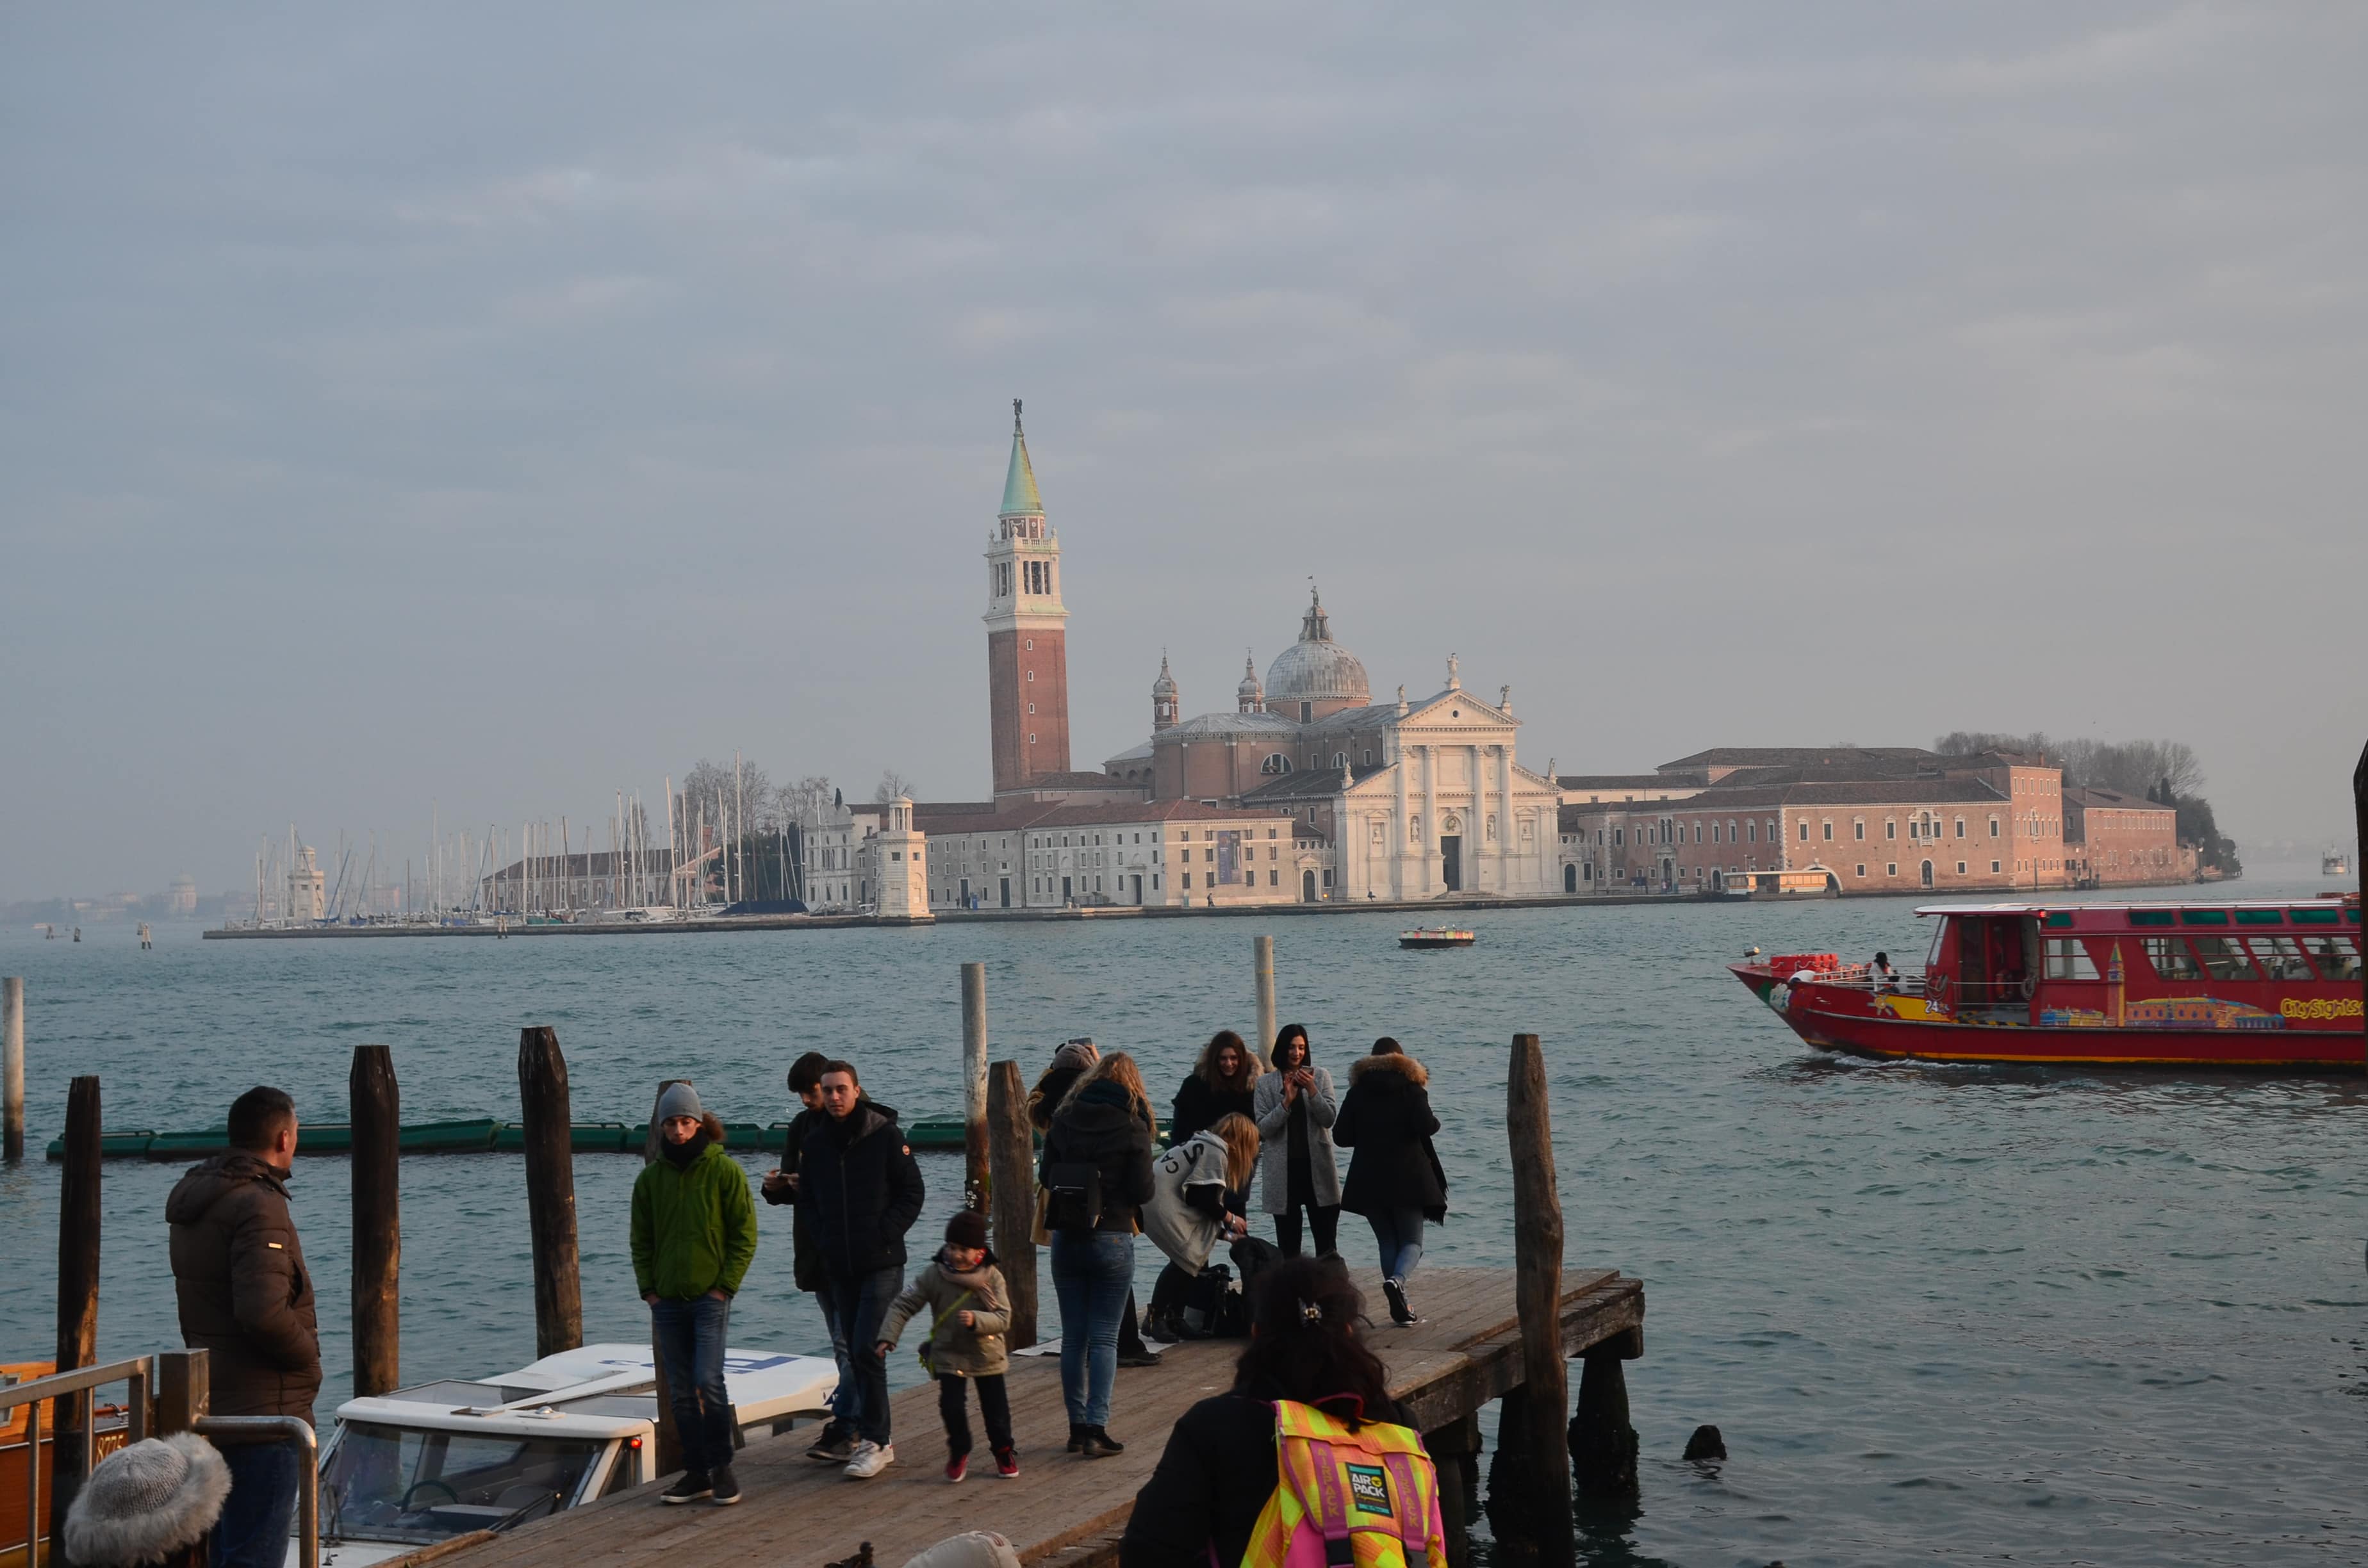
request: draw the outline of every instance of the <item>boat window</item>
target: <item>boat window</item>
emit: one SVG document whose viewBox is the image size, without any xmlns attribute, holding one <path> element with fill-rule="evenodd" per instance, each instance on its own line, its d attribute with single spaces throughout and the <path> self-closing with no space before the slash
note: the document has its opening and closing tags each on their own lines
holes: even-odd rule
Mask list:
<svg viewBox="0 0 2368 1568">
<path fill-rule="evenodd" d="M 2238 938 L 2226 937 L 2200 937 L 2191 939 L 2209 978 L 2217 981 L 2253 981 L 2260 978 Z"/>
<path fill-rule="evenodd" d="M 594 1441 L 452 1433 L 366 1423 L 347 1423 L 322 1481 L 324 1531 L 395 1541 L 432 1542 L 492 1526 L 516 1515 L 529 1520 L 556 1511 L 573 1498 L 601 1444 Z"/>
<path fill-rule="evenodd" d="M 2268 909 L 2239 909 L 2235 912 L 2237 925 L 2282 925 L 2284 919 L 2281 911 Z"/>
<path fill-rule="evenodd" d="M 2299 925 L 2334 925 L 2339 923 L 2337 910 L 2330 905 L 2326 907 L 2289 909 L 2288 914 L 2294 923 Z"/>
<path fill-rule="evenodd" d="M 2323 979 L 2358 983 L 2362 976 L 2358 939 L 2346 934 L 2307 935 L 2302 940 L 2305 950 Z"/>
<path fill-rule="evenodd" d="M 2073 923 L 2073 916 L 2070 911 L 2056 911 L 2048 913 L 2044 918 L 2044 926 L 2053 928 L 2069 927 Z"/>
<path fill-rule="evenodd" d="M 2147 937 L 2143 939 L 2143 947 L 2146 957 L 2157 976 L 2165 980 L 2188 981 L 2202 979 L 2202 971 L 2183 939 L 2177 937 Z"/>
<path fill-rule="evenodd" d="M 2134 926 L 2166 926 L 2172 924 L 2172 912 L 2169 910 L 2135 910 L 2128 911 L 2128 922 Z"/>
<path fill-rule="evenodd" d="M 2045 940 L 2045 978 L 2052 980 L 2097 980 L 2099 972 L 2084 944 L 2077 937 L 2050 937 Z"/>
<path fill-rule="evenodd" d="M 2314 978 L 2312 970 L 2305 960 L 2301 943 L 2293 937 L 2257 937 L 2248 939 L 2256 959 L 2271 980 L 2307 982 Z"/>
<path fill-rule="evenodd" d="M 2219 909 L 2189 909 L 2180 911 L 2180 920 L 2183 925 L 2193 926 L 2225 926 L 2229 923 L 2227 911 Z"/>
<path fill-rule="evenodd" d="M 1927 955 L 1926 965 L 1928 971 L 1936 970 L 1941 965 L 1944 949 L 1944 942 L 1950 928 L 1950 919 L 1942 915 L 1935 920 L 1933 937 Z"/>
</svg>

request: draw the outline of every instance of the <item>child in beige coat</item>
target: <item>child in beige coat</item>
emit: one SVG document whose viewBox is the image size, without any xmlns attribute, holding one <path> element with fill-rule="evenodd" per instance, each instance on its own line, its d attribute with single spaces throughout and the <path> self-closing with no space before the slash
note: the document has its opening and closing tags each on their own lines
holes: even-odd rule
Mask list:
<svg viewBox="0 0 2368 1568">
<path fill-rule="evenodd" d="M 987 1246 L 985 1216 L 962 1210 L 948 1222 L 945 1246 L 894 1301 L 882 1324 L 879 1347 L 883 1356 L 894 1350 L 906 1323 L 926 1312 L 932 1321 L 922 1357 L 939 1383 L 940 1413 L 948 1436 L 950 1456 L 945 1473 L 950 1483 L 963 1481 L 973 1441 L 967 1417 L 966 1382 L 974 1382 L 998 1476 L 1008 1479 L 1019 1475 L 1005 1377 L 1008 1368 L 1008 1297 L 1006 1281 Z"/>
</svg>

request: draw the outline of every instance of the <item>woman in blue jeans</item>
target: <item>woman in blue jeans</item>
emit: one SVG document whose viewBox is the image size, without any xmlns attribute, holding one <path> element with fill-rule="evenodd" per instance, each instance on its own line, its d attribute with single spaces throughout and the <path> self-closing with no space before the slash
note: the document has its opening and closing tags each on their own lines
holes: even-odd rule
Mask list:
<svg viewBox="0 0 2368 1568">
<path fill-rule="evenodd" d="M 1093 1460 L 1123 1450 L 1106 1430 L 1117 1362 L 1118 1334 L 1133 1283 L 1134 1236 L 1141 1207 L 1153 1195 L 1152 1153 L 1156 1127 L 1139 1072 L 1126 1052 L 1101 1056 L 1062 1101 L 1046 1133 L 1039 1176 L 1047 1193 L 1046 1225 L 1051 1233 L 1051 1268 L 1063 1324 L 1062 1379 L 1070 1426 L 1068 1449 Z"/>
<path fill-rule="evenodd" d="M 1331 1131 L 1333 1142 L 1356 1152 L 1342 1191 L 1342 1209 L 1366 1217 L 1378 1244 L 1384 1292 L 1394 1323 L 1406 1326 L 1420 1321 L 1408 1303 L 1406 1284 L 1422 1256 L 1425 1222 L 1444 1220 L 1447 1187 L 1430 1139 L 1440 1126 L 1427 1099 L 1428 1072 L 1391 1037 L 1377 1039 L 1372 1053 L 1351 1066 L 1348 1094 L 1340 1100 Z"/>
</svg>

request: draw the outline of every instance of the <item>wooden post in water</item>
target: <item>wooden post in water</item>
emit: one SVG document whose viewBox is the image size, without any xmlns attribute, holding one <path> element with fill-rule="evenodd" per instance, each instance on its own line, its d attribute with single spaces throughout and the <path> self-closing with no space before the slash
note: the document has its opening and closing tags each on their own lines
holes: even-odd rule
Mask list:
<svg viewBox="0 0 2368 1568">
<path fill-rule="evenodd" d="M 1588 1349 L 1585 1354 L 1577 1411 L 1570 1421 L 1569 1438 L 1572 1468 L 1578 1489 L 1585 1495 L 1602 1497 L 1631 1496 L 1638 1490 L 1639 1438 L 1632 1426 L 1622 1363 L 1643 1354 L 1642 1329 L 1633 1328 Z"/>
<path fill-rule="evenodd" d="M 1564 1230 L 1556 1184 L 1545 1071 L 1539 1036 L 1520 1033 L 1513 1040 L 1508 1080 L 1508 1116 L 1516 1233 L 1516 1308 L 1520 1318 L 1523 1369 L 1522 1430 L 1501 1432 L 1500 1446 L 1520 1443 L 1527 1463 L 1531 1521 L 1540 1568 L 1569 1568 L 1575 1554 L 1566 1429 L 1567 1385 L 1560 1324 Z"/>
<path fill-rule="evenodd" d="M 664 1359 L 656 1342 L 654 1317 L 651 1329 L 656 1415 L 654 1468 L 644 1472 L 645 1479 L 668 1474 L 681 1468 L 679 1433 L 675 1421 Z M 669 1086 L 690 1080 L 666 1079 L 658 1084 L 647 1124 L 643 1153 L 645 1165 L 657 1158 L 662 1135 L 656 1108 Z"/>
<path fill-rule="evenodd" d="M 349 1073 L 353 1249 L 351 1293 L 353 1377 L 356 1395 L 366 1397 L 390 1392 L 400 1383 L 400 1319 L 399 1088 L 387 1045 L 365 1044 L 356 1047 Z"/>
<path fill-rule="evenodd" d="M 24 983 L 21 977 L 0 978 L 0 1159 L 14 1165 L 24 1158 L 24 1034 L 23 1004 Z"/>
<path fill-rule="evenodd" d="M 578 1347 L 583 1344 L 579 1258 L 572 1160 L 572 1114 L 566 1065 L 554 1030 L 547 1026 L 522 1028 L 518 1055 L 534 1285 L 538 1358 Z"/>
<path fill-rule="evenodd" d="M 991 1235 L 1010 1297 L 1010 1316 L 1006 1343 L 1010 1350 L 1025 1349 L 1037 1343 L 1038 1283 L 1033 1236 L 1036 1212 L 1032 1130 L 1028 1117 L 1027 1096 L 1018 1062 L 1008 1061 L 994 1063 L 988 1080 L 986 1121 L 990 1137 Z"/>
<path fill-rule="evenodd" d="M 960 970 L 963 1035 L 965 1205 L 984 1211 L 987 1209 L 990 1176 L 987 1110 L 988 1078 L 985 969 L 982 962 L 964 962 Z"/>
<path fill-rule="evenodd" d="M 1253 938 L 1257 1033 L 1251 1043 L 1253 1053 L 1262 1062 L 1271 1065 L 1269 1056 L 1279 1029 L 1275 988 L 1273 937 L 1262 934 Z"/>
<path fill-rule="evenodd" d="M 56 1370 L 68 1371 L 95 1363 L 101 1235 L 101 1083 L 97 1076 L 76 1076 L 72 1082 L 64 1127 L 59 1228 Z M 84 1439 L 91 1419 L 92 1397 L 86 1391 L 55 1400 L 51 1518 L 63 1520 L 86 1474 Z"/>
</svg>

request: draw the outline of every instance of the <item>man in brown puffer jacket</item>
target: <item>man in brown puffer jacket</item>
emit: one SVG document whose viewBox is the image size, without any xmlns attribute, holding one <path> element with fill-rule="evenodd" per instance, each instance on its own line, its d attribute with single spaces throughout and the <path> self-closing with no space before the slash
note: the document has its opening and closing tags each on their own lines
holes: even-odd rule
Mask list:
<svg viewBox="0 0 2368 1568">
<path fill-rule="evenodd" d="M 290 1214 L 286 1186 L 298 1135 L 292 1099 L 280 1090 L 258 1086 L 239 1096 L 229 1115 L 230 1152 L 195 1165 L 176 1184 L 165 1205 L 180 1324 L 186 1346 L 208 1350 L 211 1413 L 220 1415 L 294 1415 L 313 1425 L 313 1405 L 322 1381 L 313 1291 Z M 284 1560 L 300 1477 L 300 1458 L 285 1440 L 245 1443 L 216 1439 L 232 1471 L 233 1489 L 213 1531 L 212 1568 L 279 1568 Z"/>
</svg>

